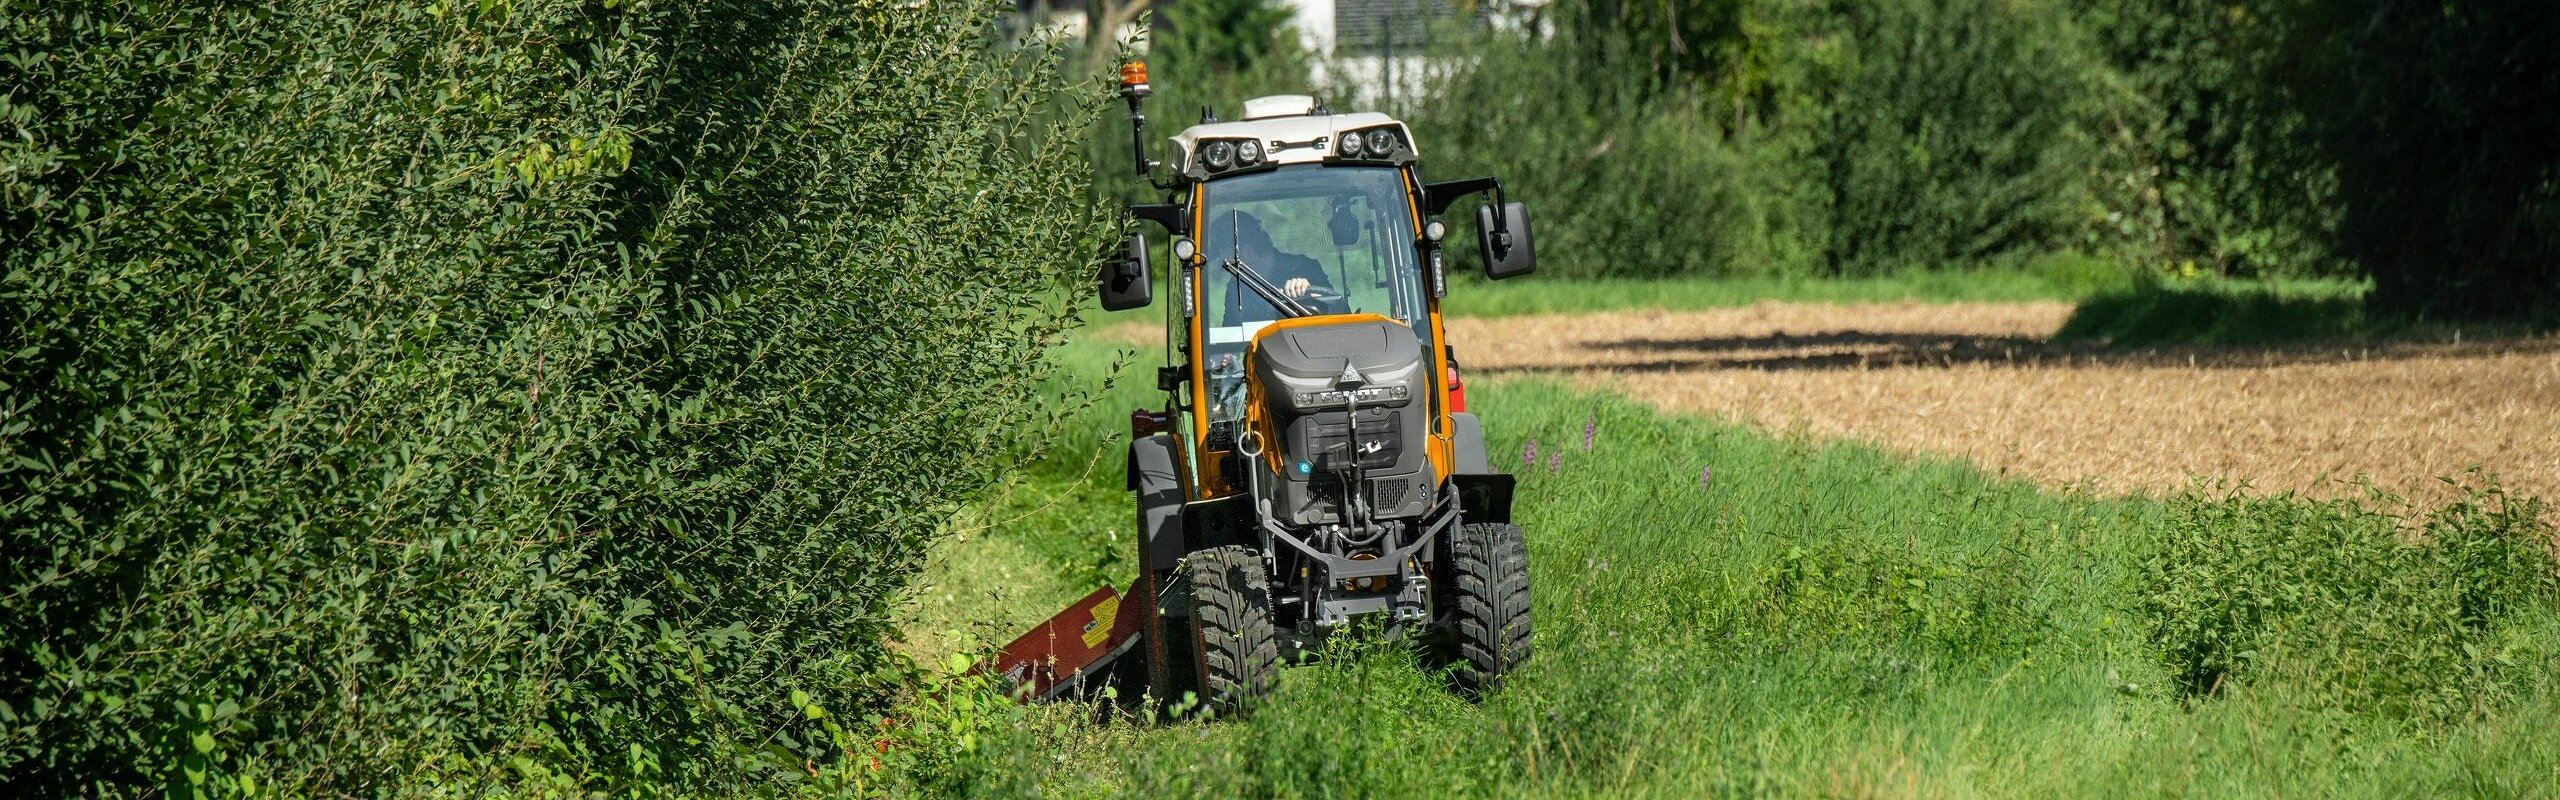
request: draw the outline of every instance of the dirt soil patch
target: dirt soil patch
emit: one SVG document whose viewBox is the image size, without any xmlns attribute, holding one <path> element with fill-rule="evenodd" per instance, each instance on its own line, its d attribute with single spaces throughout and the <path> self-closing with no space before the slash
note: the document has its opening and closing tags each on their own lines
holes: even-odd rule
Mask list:
<svg viewBox="0 0 2560 800">
<path fill-rule="evenodd" d="M 2484 466 L 2514 492 L 2560 500 L 2560 336 L 2486 341 L 2116 351 L 2045 343 L 2071 312 L 2068 303 L 1817 305 L 1767 303 L 1738 309 L 1452 320 L 1448 324 L 1470 378 L 1537 372 L 1572 375 L 1587 385 L 1615 385 L 1662 408 L 1719 415 L 1775 429 L 1866 439 L 1903 451 L 1953 454 L 2051 485 L 2077 485 L 2108 493 L 2177 489 L 2196 477 L 2244 479 L 2265 490 L 2341 491 L 2321 481 L 2365 474 L 2383 488 L 2428 497 L 2442 492 L 2437 478 Z"/>
</svg>

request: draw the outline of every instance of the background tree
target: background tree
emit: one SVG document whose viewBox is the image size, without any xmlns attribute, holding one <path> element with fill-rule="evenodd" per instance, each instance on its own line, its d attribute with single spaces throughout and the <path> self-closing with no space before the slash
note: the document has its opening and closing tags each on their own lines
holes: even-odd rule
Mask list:
<svg viewBox="0 0 2560 800">
<path fill-rule="evenodd" d="M 2560 317 L 2560 166 L 2560 17 L 2550 3 L 2533 0 L 2437 0 L 2430 2 L 2293 2 L 2269 2 L 2272 13 L 2291 15 L 2297 26 L 2282 45 L 2293 58 L 2268 77 L 2289 87 L 2317 122 L 2317 138 L 2306 142 L 2335 163 L 2343 212 L 2337 242 L 2376 282 L 2370 301 L 2380 310 L 2440 317 Z"/>
</svg>

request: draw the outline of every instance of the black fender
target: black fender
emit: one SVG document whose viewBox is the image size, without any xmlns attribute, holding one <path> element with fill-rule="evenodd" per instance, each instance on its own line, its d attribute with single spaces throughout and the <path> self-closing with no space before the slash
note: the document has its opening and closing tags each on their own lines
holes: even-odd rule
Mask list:
<svg viewBox="0 0 2560 800">
<path fill-rule="evenodd" d="M 1463 523 L 1510 523 L 1514 483 L 1513 476 L 1496 472 L 1490 466 L 1480 421 L 1473 413 L 1455 411 L 1451 416 L 1451 436 L 1454 460 L 1451 482 L 1456 487 L 1461 518 Z"/>
<path fill-rule="evenodd" d="M 1455 456 L 1452 472 L 1459 474 L 1487 474 L 1495 472 L 1490 466 L 1485 447 L 1481 424 L 1476 415 L 1468 412 L 1453 412 L 1451 416 L 1451 439 Z"/>
<path fill-rule="evenodd" d="M 1461 473 L 1451 476 L 1451 482 L 1457 490 L 1460 520 L 1463 524 L 1486 523 L 1511 523 L 1515 476 L 1499 473 L 1469 474 Z"/>
<path fill-rule="evenodd" d="M 1175 443 L 1170 435 L 1158 433 L 1134 440 L 1129 450 L 1127 486 L 1135 495 L 1141 568 L 1150 573 L 1169 569 L 1188 552 L 1181 520 L 1184 498 L 1175 464 L 1173 449 Z"/>
<path fill-rule="evenodd" d="M 1183 614 L 1182 588 L 1168 585 L 1176 565 L 1188 552 L 1181 516 L 1185 500 L 1176 466 L 1173 436 L 1159 433 L 1135 439 L 1131 444 L 1127 465 L 1127 485 L 1135 499 L 1140 570 L 1130 593 L 1134 601 L 1152 604 L 1154 612 L 1144 615 L 1140 626 L 1144 664 L 1125 666 L 1122 674 L 1131 678 L 1142 676 L 1150 692 L 1160 694 L 1182 683 L 1190 673 L 1187 625 L 1166 623 L 1166 617 Z"/>
</svg>

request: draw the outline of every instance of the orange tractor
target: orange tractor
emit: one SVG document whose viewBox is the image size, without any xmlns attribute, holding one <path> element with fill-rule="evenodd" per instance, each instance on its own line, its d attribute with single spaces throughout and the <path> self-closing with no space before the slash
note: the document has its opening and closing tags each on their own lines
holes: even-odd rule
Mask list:
<svg viewBox="0 0 2560 800">
<path fill-rule="evenodd" d="M 1466 410 L 1457 360 L 1442 325 L 1441 302 L 1448 289 L 1440 215 L 1465 199 L 1491 195 L 1473 211 L 1487 276 L 1498 280 L 1530 273 L 1535 260 L 1526 212 L 1491 177 L 1425 183 L 1410 129 L 1382 113 L 1331 113 L 1310 96 L 1290 95 L 1248 99 L 1238 121 L 1205 120 L 1172 138 L 1169 163 L 1146 159 L 1143 101 L 1150 94 L 1142 63 L 1121 70 L 1121 94 L 1130 106 L 1138 172 L 1167 192 L 1169 203 L 1129 206 L 1130 217 L 1160 225 L 1173 240 L 1167 324 L 1174 352 L 1156 374 L 1166 405 L 1133 412 L 1126 481 L 1135 498 L 1139 573 L 1125 594 L 1106 586 L 1014 642 L 991 665 L 1033 700 L 1114 685 L 1122 697 L 1195 698 L 1214 710 L 1231 711 L 1270 691 L 1282 664 L 1358 619 L 1422 644 L 1470 695 L 1488 689 L 1530 656 L 1529 576 L 1522 532 L 1510 519 L 1514 479 L 1489 467 L 1480 422 Z M 1101 306 L 1117 312 L 1151 305 L 1155 284 L 1145 236 L 1131 232 L 1098 276 Z"/>
</svg>

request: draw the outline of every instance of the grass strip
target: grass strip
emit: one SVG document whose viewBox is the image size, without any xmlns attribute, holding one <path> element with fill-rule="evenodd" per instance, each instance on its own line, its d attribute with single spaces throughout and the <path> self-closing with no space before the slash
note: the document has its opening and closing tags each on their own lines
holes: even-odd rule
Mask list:
<svg viewBox="0 0 2560 800">
<path fill-rule="evenodd" d="M 2072 301 L 2096 288 L 2012 269 L 1963 272 L 1922 272 L 1872 278 L 1740 277 L 1730 278 L 1604 279 L 1529 278 L 1500 282 L 1465 280 L 1452 287 L 1445 304 L 1446 314 L 1468 317 L 1496 317 L 1657 309 L 1679 311 L 1745 306 L 1764 301 L 1822 303 L 1875 302 L 2001 302 Z"/>
<path fill-rule="evenodd" d="M 2560 767 L 2560 742 L 2539 734 L 2560 717 L 2560 622 L 2545 558 L 2521 573 L 2475 553 L 2411 542 L 2359 505 L 2304 513 L 2305 501 L 2205 494 L 2159 502 L 2095 497 L 1999 478 L 1962 464 L 1653 411 L 1620 398 L 1527 378 L 1474 386 L 1500 465 L 1518 474 L 1533 563 L 1538 652 L 1529 670 L 1481 705 L 1455 698 L 1402 647 L 1346 640 L 1317 664 L 1288 670 L 1278 696 L 1242 721 L 1142 721 L 1079 705 L 1032 708 L 992 724 L 984 743 L 929 783 L 954 792 L 1055 796 L 1207 795 L 1316 797 L 1977 795 L 2018 797 L 2533 796 Z M 981 515 L 1016 520 L 944 549 L 927 594 L 1014 593 L 1020 603 L 919 609 L 923 621 L 992 644 L 1104 578 L 1125 579 L 1128 507 L 1113 469 L 1086 475 L 1069 445 Z M 2485 581 L 2504 602 L 2469 625 L 2418 625 L 2314 585 L 2346 574 L 2381 583 Z M 1110 448 L 1120 430 L 1106 412 L 1147 398 L 1125 381 L 1098 402 L 1084 446 Z M 2246 660 L 2205 694 L 2173 657 L 2207 650 Z M 2455 675 L 2376 681 L 2396 650 L 2427 651 Z M 2263 614 L 2191 619 L 2176 609 L 2237 591 Z M 1080 343 L 1060 355 L 1087 382 L 1112 358 L 1105 348 Z M 2302 629 L 2347 630 L 2350 647 L 2303 647 Z M 2436 703 L 2428 712 L 2368 700 L 2375 690 Z M 2210 544 L 2223 531 L 2249 538 L 2241 547 Z"/>
</svg>

